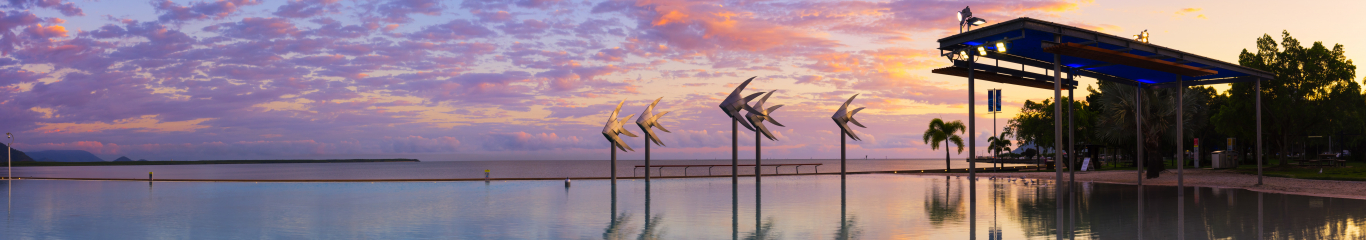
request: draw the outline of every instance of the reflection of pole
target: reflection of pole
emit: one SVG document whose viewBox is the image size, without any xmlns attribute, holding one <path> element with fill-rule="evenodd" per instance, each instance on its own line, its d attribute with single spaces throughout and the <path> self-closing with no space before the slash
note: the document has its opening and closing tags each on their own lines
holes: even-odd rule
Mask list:
<svg viewBox="0 0 1366 240">
<path fill-rule="evenodd" d="M 1258 205 L 1257 207 L 1258 211 L 1257 234 L 1259 240 L 1264 238 L 1263 225 L 1263 192 L 1257 192 L 1258 200 Z"/>
<path fill-rule="evenodd" d="M 732 119 L 732 203 L 732 239 L 734 240 L 738 239 L 738 162 L 738 120 Z"/>
</svg>

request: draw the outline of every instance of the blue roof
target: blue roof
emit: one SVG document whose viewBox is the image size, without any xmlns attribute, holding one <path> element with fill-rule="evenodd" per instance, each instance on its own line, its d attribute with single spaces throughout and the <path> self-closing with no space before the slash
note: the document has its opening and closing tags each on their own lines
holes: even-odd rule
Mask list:
<svg viewBox="0 0 1366 240">
<path fill-rule="evenodd" d="M 1147 43 L 1139 42 L 1129 38 L 1116 36 L 1056 23 L 1029 18 L 1018 18 L 1012 20 L 954 35 L 939 40 L 941 50 L 953 51 L 972 46 L 981 46 L 994 52 L 985 57 L 1022 64 L 1051 69 L 1054 55 L 1043 50 L 1045 44 L 1068 43 L 1078 43 L 1110 50 L 1115 50 L 1137 55 L 1160 59 L 1199 68 L 1214 70 L 1217 74 L 1196 77 L 1182 76 L 1172 73 L 1063 55 L 1060 59 L 1061 66 L 1079 69 L 1078 74 L 1103 80 L 1119 82 L 1132 85 L 1163 85 L 1182 80 L 1184 85 L 1194 85 L 1253 81 L 1260 79 L 1270 80 L 1275 77 L 1270 73 Z M 996 46 L 989 44 L 1003 40 L 1008 41 L 1005 54 L 994 53 Z M 1061 37 L 1061 42 L 1055 42 L 1055 34 Z"/>
</svg>

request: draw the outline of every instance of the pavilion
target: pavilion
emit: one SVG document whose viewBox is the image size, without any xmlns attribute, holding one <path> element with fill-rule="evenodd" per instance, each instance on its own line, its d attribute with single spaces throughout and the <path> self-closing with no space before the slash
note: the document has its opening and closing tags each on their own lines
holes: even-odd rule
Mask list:
<svg viewBox="0 0 1366 240">
<path fill-rule="evenodd" d="M 947 57 L 953 62 L 952 66 L 931 70 L 935 73 L 968 78 L 969 106 L 975 106 L 974 83 L 976 79 L 1016 85 L 1054 90 L 1054 99 L 1061 101 L 1061 91 L 1067 88 L 1069 97 L 1077 84 L 1072 78 L 1082 76 L 1136 87 L 1137 106 L 1142 106 L 1142 90 L 1240 82 L 1253 82 L 1260 93 L 1260 81 L 1275 79 L 1271 73 L 1148 43 L 1146 31 L 1135 38 L 1122 37 L 1062 24 L 1023 17 L 938 39 L 941 56 Z M 1256 155 L 1258 171 L 1258 185 L 1262 185 L 1261 95 L 1256 96 Z M 1062 144 L 1062 108 L 1054 108 L 1054 146 L 1068 146 L 1069 153 L 1075 144 Z M 1183 157 L 1177 162 L 1178 190 L 1178 211 L 1184 211 Z M 1136 134 L 1138 139 L 1138 197 L 1142 199 L 1143 159 L 1142 134 Z M 960 24 L 978 25 L 986 22 L 979 18 L 970 18 L 970 12 L 966 9 L 960 15 Z M 1062 191 L 1057 191 L 1058 211 L 1058 235 L 1062 235 Z M 975 132 L 975 107 L 969 107 L 969 133 Z M 975 159 L 975 138 L 969 138 L 969 159 Z M 1135 109 L 1138 132 L 1142 132 L 1141 110 Z M 1183 136 L 1182 121 L 1177 119 L 1177 136 Z M 970 160 L 970 179 L 975 179 L 975 164 Z M 1063 160 L 1061 148 L 1053 153 L 1055 160 Z M 1061 167 L 1057 167 L 1057 183 L 1063 179 Z M 1178 153 L 1183 151 L 1182 137 L 1176 145 Z M 1177 225 L 1179 232 L 1184 232 L 1181 220 Z M 1075 131 L 1068 129 L 1069 135 L 1075 135 Z M 982 57 L 995 61 L 982 61 Z M 1182 91 L 1177 91 L 1180 100 Z"/>
</svg>

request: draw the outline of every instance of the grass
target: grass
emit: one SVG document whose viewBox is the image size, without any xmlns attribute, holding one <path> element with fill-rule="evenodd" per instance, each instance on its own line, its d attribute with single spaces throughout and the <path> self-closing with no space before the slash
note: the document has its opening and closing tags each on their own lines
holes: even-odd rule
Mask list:
<svg viewBox="0 0 1366 240">
<path fill-rule="evenodd" d="M 315 160 L 297 160 L 213 160 L 191 161 L 137 161 L 115 162 L 13 162 L 13 166 L 19 167 L 22 166 L 113 166 L 136 165 L 187 165 L 210 164 L 256 164 L 279 163 L 344 163 L 367 162 L 419 162 L 419 159 L 337 159 Z"/>
</svg>

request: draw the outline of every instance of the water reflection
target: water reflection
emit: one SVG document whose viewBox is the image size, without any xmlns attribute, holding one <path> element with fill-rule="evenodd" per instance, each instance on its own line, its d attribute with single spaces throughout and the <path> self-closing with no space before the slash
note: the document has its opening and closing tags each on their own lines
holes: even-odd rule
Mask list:
<svg viewBox="0 0 1366 240">
<path fill-rule="evenodd" d="M 758 240 L 779 239 L 777 232 L 773 230 L 775 221 L 771 216 L 768 220 L 764 221 L 758 225 L 755 231 L 748 233 L 744 239 L 747 240 Z"/>
<path fill-rule="evenodd" d="M 971 239 L 973 217 L 990 239 L 1055 239 L 1055 191 L 1067 191 L 1068 187 L 1014 179 L 979 180 L 981 193 L 991 195 L 970 200 L 973 187 L 968 179 L 885 174 L 849 175 L 843 182 L 838 175 L 812 176 L 770 176 L 764 180 L 763 225 L 742 224 L 738 231 L 727 231 L 727 204 L 739 209 L 739 219 L 753 219 L 752 181 L 741 182 L 738 198 L 748 200 L 738 206 L 726 199 L 733 187 L 723 178 L 651 179 L 648 195 L 643 184 L 618 184 L 619 199 L 612 201 L 612 185 L 608 180 L 577 180 L 566 195 L 562 181 L 497 181 L 497 185 L 478 182 L 328 183 L 247 183 L 157 182 L 153 192 L 141 181 L 94 181 L 16 180 L 12 185 L 12 208 L 0 209 L 12 220 L 0 225 L 0 231 L 16 238 L 43 239 L 106 239 L 113 235 L 129 239 L 170 238 L 306 238 L 349 239 L 382 236 L 405 239 L 574 239 L 623 238 L 724 239 L 729 235 L 759 238 L 806 239 Z M 1176 218 L 1185 217 L 1185 239 L 1365 239 L 1366 201 L 1253 192 L 1239 189 L 1187 188 L 1184 212 L 1176 212 L 1175 187 L 1144 186 L 1144 199 L 1137 198 L 1138 186 L 1077 183 L 1076 188 L 1076 239 L 1177 239 Z M 1134 207 L 1142 205 L 1146 210 L 1140 218 Z M 650 216 L 642 214 L 648 197 Z M 607 223 L 602 222 L 602 213 L 612 214 Z M 976 206 L 977 216 L 969 213 Z"/>
</svg>

